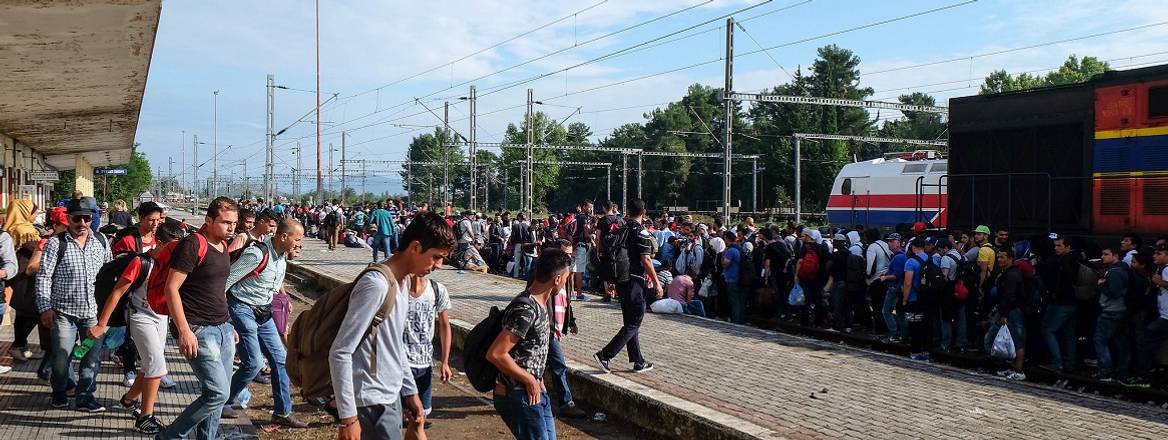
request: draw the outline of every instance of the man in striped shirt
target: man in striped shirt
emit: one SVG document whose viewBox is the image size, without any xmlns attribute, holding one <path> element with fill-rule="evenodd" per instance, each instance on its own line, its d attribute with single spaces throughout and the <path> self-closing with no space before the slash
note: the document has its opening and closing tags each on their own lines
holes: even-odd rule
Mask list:
<svg viewBox="0 0 1168 440">
<path fill-rule="evenodd" d="M 37 286 L 37 306 L 41 316 L 41 324 L 50 329 L 53 341 L 52 390 L 51 404 L 55 409 L 68 406 L 67 389 L 69 380 L 68 373 L 72 350 L 79 334 L 83 335 L 97 323 L 97 307 L 94 295 L 94 282 L 99 269 L 113 257 L 104 236 L 93 233 L 89 227 L 93 219 L 93 198 L 74 198 L 67 206 L 68 226 L 67 231 L 48 240 L 43 251 Z M 99 343 L 95 343 L 82 359 L 76 406 L 79 411 L 101 412 L 106 410 L 94 396 L 97 375 L 102 355 Z"/>
</svg>

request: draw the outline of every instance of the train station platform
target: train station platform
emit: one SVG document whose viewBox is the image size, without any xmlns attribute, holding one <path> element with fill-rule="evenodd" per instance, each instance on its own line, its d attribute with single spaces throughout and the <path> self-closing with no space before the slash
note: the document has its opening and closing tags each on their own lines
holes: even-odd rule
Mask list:
<svg viewBox="0 0 1168 440">
<path fill-rule="evenodd" d="M 733 438 L 929 438 L 934 439 L 1025 438 L 1156 438 L 1168 435 L 1168 409 L 1085 394 L 1034 383 L 1016 382 L 943 365 L 914 362 L 907 358 L 819 340 L 689 316 L 647 314 L 640 331 L 645 357 L 656 365 L 654 371 L 634 375 L 623 353 L 613 360 L 614 373 L 601 375 L 590 359 L 621 326 L 619 306 L 592 299 L 572 304 L 581 333 L 565 337 L 563 346 L 568 357 L 573 393 L 610 414 L 669 437 L 714 439 Z M 486 315 L 491 306 L 504 307 L 525 284 L 505 277 L 444 269 L 431 276 L 449 287 L 454 306 L 452 316 L 456 334 L 464 333 Z M 320 240 L 306 239 L 304 255 L 289 269 L 326 287 L 352 280 L 371 259 L 366 249 L 340 248 L 330 253 Z"/>
</svg>

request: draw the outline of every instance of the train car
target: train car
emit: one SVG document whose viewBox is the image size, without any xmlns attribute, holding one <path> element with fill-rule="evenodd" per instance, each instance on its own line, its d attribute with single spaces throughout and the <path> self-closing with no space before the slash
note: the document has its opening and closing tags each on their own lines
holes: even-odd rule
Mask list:
<svg viewBox="0 0 1168 440">
<path fill-rule="evenodd" d="M 835 179 L 827 205 L 827 219 L 832 226 L 846 228 L 862 225 L 890 231 L 900 224 L 922 221 L 943 228 L 946 223 L 946 208 L 948 200 L 943 180 L 948 168 L 947 161 L 934 151 L 919 151 L 908 153 L 892 153 L 883 158 L 848 164 L 843 167 Z"/>
</svg>

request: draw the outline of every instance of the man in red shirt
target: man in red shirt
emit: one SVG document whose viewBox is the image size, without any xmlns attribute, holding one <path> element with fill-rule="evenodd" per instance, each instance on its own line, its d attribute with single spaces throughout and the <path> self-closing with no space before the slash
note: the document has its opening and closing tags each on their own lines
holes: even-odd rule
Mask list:
<svg viewBox="0 0 1168 440">
<path fill-rule="evenodd" d="M 111 249 L 115 256 L 126 252 L 143 253 L 154 248 L 156 244 L 155 233 L 158 227 L 165 219 L 164 211 L 157 203 L 148 201 L 139 205 L 137 209 L 138 221 L 137 230 L 114 242 Z"/>
</svg>

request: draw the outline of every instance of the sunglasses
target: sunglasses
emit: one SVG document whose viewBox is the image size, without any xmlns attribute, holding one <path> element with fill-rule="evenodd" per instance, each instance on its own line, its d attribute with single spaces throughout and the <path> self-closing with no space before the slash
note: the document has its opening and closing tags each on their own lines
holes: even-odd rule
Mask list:
<svg viewBox="0 0 1168 440">
<path fill-rule="evenodd" d="M 71 221 L 77 223 L 85 222 L 86 223 L 92 223 L 92 216 L 86 215 L 75 215 L 70 217 Z"/>
</svg>

